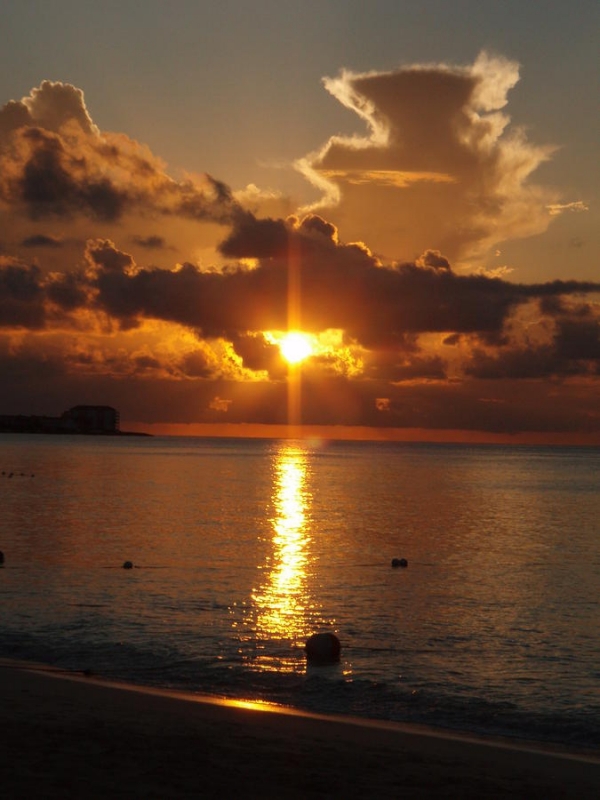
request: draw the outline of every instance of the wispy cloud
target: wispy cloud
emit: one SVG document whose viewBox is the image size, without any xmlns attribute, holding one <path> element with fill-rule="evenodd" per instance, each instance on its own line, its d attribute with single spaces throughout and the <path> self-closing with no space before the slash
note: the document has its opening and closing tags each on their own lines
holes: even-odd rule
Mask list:
<svg viewBox="0 0 600 800">
<path fill-rule="evenodd" d="M 582 201 L 575 201 L 568 203 L 557 203 L 549 205 L 548 209 L 551 216 L 555 216 L 567 212 L 584 212 L 589 210 L 589 207 Z"/>
</svg>

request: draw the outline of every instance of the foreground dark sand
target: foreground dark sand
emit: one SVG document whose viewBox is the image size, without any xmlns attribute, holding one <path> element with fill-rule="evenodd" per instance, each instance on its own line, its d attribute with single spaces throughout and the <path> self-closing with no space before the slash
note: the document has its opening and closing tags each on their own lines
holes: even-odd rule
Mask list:
<svg viewBox="0 0 600 800">
<path fill-rule="evenodd" d="M 55 673 L 26 670 L 4 661 L 0 665 L 0 796 L 6 800 L 44 798 L 276 798 L 528 798 L 600 798 L 600 759 L 564 757 L 559 754 L 436 735 L 390 725 L 374 725 L 209 703 L 185 696 L 138 690 L 125 686 L 104 684 L 91 677 L 72 680 Z"/>
</svg>

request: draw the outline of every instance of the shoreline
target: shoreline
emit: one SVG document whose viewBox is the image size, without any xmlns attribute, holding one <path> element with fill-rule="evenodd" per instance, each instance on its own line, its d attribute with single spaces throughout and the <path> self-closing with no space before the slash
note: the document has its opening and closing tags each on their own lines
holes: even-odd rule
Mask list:
<svg viewBox="0 0 600 800">
<path fill-rule="evenodd" d="M 59 679 L 155 697 L 162 697 L 192 704 L 249 710 L 264 714 L 272 714 L 384 731 L 421 737 L 461 742 L 478 746 L 543 755 L 588 763 L 600 763 L 600 749 L 578 748 L 555 742 L 456 730 L 412 722 L 404 722 L 380 718 L 362 717 L 349 714 L 322 713 L 262 700 L 248 700 L 220 695 L 204 694 L 200 692 L 128 682 L 123 680 L 114 680 L 101 674 L 86 670 L 78 671 L 37 662 L 0 657 L 0 676 L 5 669 L 36 673 Z"/>
<path fill-rule="evenodd" d="M 47 798 L 178 798 L 235 796 L 243 798 L 391 797 L 516 798 L 600 797 L 600 755 L 574 753 L 535 743 L 515 743 L 437 731 L 408 724 L 321 715 L 265 704 L 229 700 L 109 681 L 91 676 L 68 673 L 44 665 L 1 659 L 0 664 L 0 746 L 8 768 L 3 769 L 3 794 L 8 798 L 43 796 Z"/>
</svg>

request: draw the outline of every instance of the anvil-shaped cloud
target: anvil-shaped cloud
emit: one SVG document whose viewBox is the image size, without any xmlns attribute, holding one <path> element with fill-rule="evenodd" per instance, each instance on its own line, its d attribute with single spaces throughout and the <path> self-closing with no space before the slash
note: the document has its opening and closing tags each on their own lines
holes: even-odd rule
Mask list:
<svg viewBox="0 0 600 800">
<path fill-rule="evenodd" d="M 503 111 L 508 102 L 507 95 L 520 78 L 517 63 L 482 53 L 471 67 L 430 65 L 409 67 L 392 72 L 357 74 L 347 71 L 323 82 L 330 93 L 364 120 L 369 130 L 368 136 L 333 136 L 320 151 L 298 161 L 298 167 L 325 195 L 314 207 L 343 227 L 368 240 L 373 249 L 390 257 L 415 256 L 429 248 L 439 249 L 454 261 L 473 261 L 493 245 L 504 240 L 540 233 L 548 227 L 550 213 L 561 213 L 554 192 L 528 182 L 531 175 L 543 161 L 551 157 L 555 147 L 534 145 L 528 142 L 523 128 L 511 128 L 509 116 Z"/>
</svg>

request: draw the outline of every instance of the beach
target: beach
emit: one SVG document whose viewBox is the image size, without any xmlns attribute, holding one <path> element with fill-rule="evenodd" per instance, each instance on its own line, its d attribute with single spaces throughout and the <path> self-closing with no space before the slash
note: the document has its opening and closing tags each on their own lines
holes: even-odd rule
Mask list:
<svg viewBox="0 0 600 800">
<path fill-rule="evenodd" d="M 220 702 L 197 696 L 101 681 L 92 676 L 66 674 L 58 670 L 4 660 L 0 668 L 0 758 L 2 762 L 2 796 L 6 798 L 162 798 L 360 798 L 595 798 L 600 796 L 600 759 L 489 740 L 459 737 L 395 724 L 313 715 L 252 704 Z"/>
</svg>

